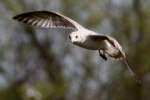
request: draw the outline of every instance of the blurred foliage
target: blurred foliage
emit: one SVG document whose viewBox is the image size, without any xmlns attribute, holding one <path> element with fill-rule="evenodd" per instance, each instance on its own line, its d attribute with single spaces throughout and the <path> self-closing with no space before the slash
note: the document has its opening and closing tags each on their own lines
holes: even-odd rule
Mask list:
<svg viewBox="0 0 150 100">
<path fill-rule="evenodd" d="M 0 48 L 1 46 L 0 55 L 0 100 L 150 100 L 150 63 L 149 59 L 150 53 L 150 47 L 149 49 L 150 39 L 150 1 L 148 0 L 78 0 L 1 0 L 0 3 Z M 84 26 L 95 31 L 113 36 L 123 45 L 123 48 L 126 52 L 130 63 L 142 81 L 141 85 L 137 84 L 126 68 L 121 62 L 110 59 L 106 62 L 101 59 L 98 55 L 98 52 L 94 52 L 74 46 L 70 43 L 68 43 L 66 31 L 49 29 L 41 29 L 25 25 L 12 20 L 12 16 L 29 11 L 34 11 L 37 10 L 48 10 L 57 11 L 75 20 Z"/>
</svg>

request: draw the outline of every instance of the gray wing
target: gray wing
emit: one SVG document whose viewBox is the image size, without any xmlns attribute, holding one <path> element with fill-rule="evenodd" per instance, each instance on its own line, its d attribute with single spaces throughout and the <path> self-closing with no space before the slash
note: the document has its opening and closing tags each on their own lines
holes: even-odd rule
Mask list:
<svg viewBox="0 0 150 100">
<path fill-rule="evenodd" d="M 111 40 L 113 39 L 108 36 L 104 35 L 89 35 L 88 38 L 95 41 L 102 42 L 105 40 L 109 41 L 110 43 L 111 45 L 112 43 L 112 46 L 116 47 L 116 46 L 113 40 Z"/>
<path fill-rule="evenodd" d="M 36 26 L 46 28 L 59 28 L 70 29 L 77 30 L 82 27 L 81 25 L 69 18 L 56 12 L 42 11 L 36 11 L 32 12 L 29 12 L 18 15 L 13 17 L 13 19 L 17 20 L 24 23 L 34 26 Z"/>
</svg>

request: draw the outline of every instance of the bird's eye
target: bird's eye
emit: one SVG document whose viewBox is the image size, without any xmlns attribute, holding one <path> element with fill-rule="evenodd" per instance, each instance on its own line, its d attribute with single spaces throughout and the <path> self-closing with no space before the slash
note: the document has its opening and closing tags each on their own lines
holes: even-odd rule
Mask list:
<svg viewBox="0 0 150 100">
<path fill-rule="evenodd" d="M 77 34 L 75 37 L 76 38 L 78 38 Z"/>
</svg>

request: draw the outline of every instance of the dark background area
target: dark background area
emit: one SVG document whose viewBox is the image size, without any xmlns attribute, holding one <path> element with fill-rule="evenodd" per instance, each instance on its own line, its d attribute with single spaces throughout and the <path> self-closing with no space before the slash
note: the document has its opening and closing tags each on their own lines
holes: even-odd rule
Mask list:
<svg viewBox="0 0 150 100">
<path fill-rule="evenodd" d="M 150 0 L 0 0 L 0 100 L 150 100 Z M 11 19 L 13 16 L 21 13 L 36 10 L 43 10 L 56 11 L 69 17 L 75 20 L 84 26 L 94 31 L 115 37 L 123 47 L 128 56 L 129 63 L 131 64 L 135 71 L 142 81 L 141 85 L 138 85 L 123 63 L 110 58 L 106 61 L 99 57 L 98 52 L 84 49 L 73 45 L 68 38 L 68 31 L 59 29 L 45 29 L 27 26 Z"/>
</svg>

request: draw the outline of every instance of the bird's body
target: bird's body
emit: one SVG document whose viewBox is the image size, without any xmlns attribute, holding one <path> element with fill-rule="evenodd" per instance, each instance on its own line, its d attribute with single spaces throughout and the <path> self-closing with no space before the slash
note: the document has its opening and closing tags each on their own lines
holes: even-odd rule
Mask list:
<svg viewBox="0 0 150 100">
<path fill-rule="evenodd" d="M 104 34 L 100 34 L 90 30 L 77 23 L 77 22 L 63 15 L 56 12 L 42 11 L 33 11 L 35 12 L 30 12 L 21 14 L 14 17 L 12 18 L 14 19 L 30 25 L 35 26 L 46 28 L 57 28 L 70 29 L 73 31 L 69 34 L 69 38 L 72 43 L 83 48 L 85 48 L 91 50 L 95 50 L 99 51 L 99 55 L 104 59 L 107 60 L 107 56 L 109 56 L 116 59 L 120 59 L 124 61 L 127 66 L 134 76 L 136 76 L 135 75 L 129 66 L 127 62 L 126 56 L 121 46 L 116 39 L 110 36 Z"/>
<path fill-rule="evenodd" d="M 84 28 L 85 29 L 83 29 L 80 31 L 78 31 L 74 33 L 75 32 L 71 33 L 70 34 L 70 41 L 74 44 L 83 48 L 85 48 L 91 50 L 97 50 L 105 48 L 104 47 L 104 43 L 105 45 L 104 41 L 94 41 L 89 37 L 90 35 L 101 36 L 101 35 L 92 31 L 88 30 Z M 78 41 L 77 42 L 75 37 L 74 39 L 75 36 L 73 35 L 75 35 L 78 34 L 77 36 L 81 38 L 82 40 Z"/>
<path fill-rule="evenodd" d="M 85 28 L 82 28 L 81 30 L 74 32 L 70 33 L 70 39 L 72 43 L 83 48 L 91 50 L 101 50 L 106 54 L 113 58 L 118 59 L 120 59 L 126 55 L 122 52 L 122 48 L 118 42 L 113 38 L 109 36 L 107 36 L 103 34 L 97 33 L 93 31 L 89 30 Z M 76 37 L 77 34 L 78 38 L 82 39 L 81 40 L 77 40 Z M 121 51 L 122 53 L 122 54 L 120 53 Z M 100 37 L 101 39 L 98 38 Z"/>
</svg>

